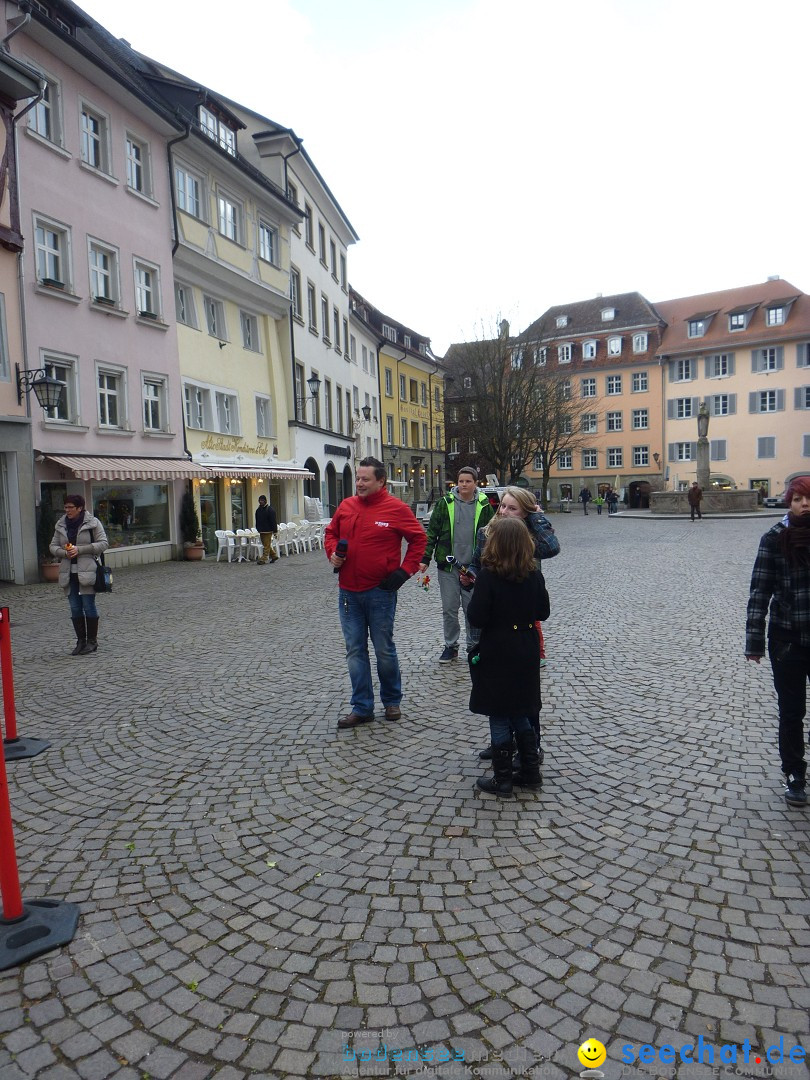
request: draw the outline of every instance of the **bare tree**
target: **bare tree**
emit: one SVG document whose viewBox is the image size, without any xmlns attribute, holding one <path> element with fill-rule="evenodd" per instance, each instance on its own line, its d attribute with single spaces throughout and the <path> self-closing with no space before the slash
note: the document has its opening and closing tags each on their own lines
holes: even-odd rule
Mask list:
<svg viewBox="0 0 810 1080">
<path fill-rule="evenodd" d="M 477 452 L 492 465 L 501 483 L 513 483 L 529 463 L 539 456 L 542 464 L 544 491 L 548 486 L 549 472 L 562 452 L 581 448 L 588 440 L 588 432 L 582 428 L 584 415 L 596 411 L 592 399 L 573 398 L 571 379 L 544 365 L 542 351 L 508 335 L 508 323 L 501 322 L 499 335 L 452 346 L 444 362 L 462 388 L 459 398 L 461 414 L 456 430 L 475 441 Z"/>
</svg>

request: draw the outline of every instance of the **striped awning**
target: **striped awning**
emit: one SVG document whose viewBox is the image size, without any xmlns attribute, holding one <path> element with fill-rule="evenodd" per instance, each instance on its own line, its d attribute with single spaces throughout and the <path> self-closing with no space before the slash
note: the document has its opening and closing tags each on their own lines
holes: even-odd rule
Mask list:
<svg viewBox="0 0 810 1080">
<path fill-rule="evenodd" d="M 211 475 L 210 470 L 187 459 L 136 458 L 126 457 L 99 457 L 87 455 L 53 455 L 49 454 L 45 457 L 57 464 L 72 471 L 75 477 L 85 480 L 168 480 L 201 478 Z"/>
<path fill-rule="evenodd" d="M 311 471 L 299 467 L 278 465 L 270 466 L 237 466 L 212 464 L 208 466 L 203 466 L 205 477 L 230 478 L 290 479 L 313 479 L 314 475 Z"/>
</svg>

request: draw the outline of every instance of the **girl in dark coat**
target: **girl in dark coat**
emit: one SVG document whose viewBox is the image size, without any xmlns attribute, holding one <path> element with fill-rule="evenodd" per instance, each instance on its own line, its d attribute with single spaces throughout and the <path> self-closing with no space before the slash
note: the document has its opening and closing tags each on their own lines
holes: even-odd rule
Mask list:
<svg viewBox="0 0 810 1080">
<path fill-rule="evenodd" d="M 472 686 L 470 711 L 489 715 L 494 776 L 477 779 L 479 789 L 506 798 L 512 798 L 511 748 L 513 735 L 518 748 L 522 786 L 540 787 L 539 760 L 536 741 L 528 718 L 540 709 L 539 656 L 535 622 L 548 617 L 548 598 L 542 578 L 535 568 L 533 541 L 522 521 L 503 516 L 490 524 L 472 599 L 468 611 L 469 622 L 482 630 L 478 649 L 470 655 Z"/>
</svg>

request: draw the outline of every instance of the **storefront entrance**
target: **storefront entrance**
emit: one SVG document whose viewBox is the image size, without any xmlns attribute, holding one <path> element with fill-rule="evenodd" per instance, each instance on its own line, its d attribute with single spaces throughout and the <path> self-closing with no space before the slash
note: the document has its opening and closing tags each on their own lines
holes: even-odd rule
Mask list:
<svg viewBox="0 0 810 1080">
<path fill-rule="evenodd" d="M 233 531 L 246 528 L 246 500 L 245 485 L 244 481 L 232 481 L 230 483 L 230 515 L 231 523 L 230 527 Z"/>
<path fill-rule="evenodd" d="M 214 531 L 219 528 L 218 487 L 217 482 L 202 482 L 199 489 L 200 507 L 200 517 L 202 536 L 206 554 L 215 554 L 217 550 L 217 539 Z"/>
</svg>

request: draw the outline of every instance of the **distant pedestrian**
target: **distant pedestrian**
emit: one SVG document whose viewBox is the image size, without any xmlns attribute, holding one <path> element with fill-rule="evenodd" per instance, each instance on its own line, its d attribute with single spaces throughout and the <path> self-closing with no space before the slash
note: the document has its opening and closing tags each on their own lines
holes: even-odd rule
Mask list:
<svg viewBox="0 0 810 1080">
<path fill-rule="evenodd" d="M 694 522 L 695 517 L 696 512 L 698 519 L 702 519 L 702 515 L 700 507 L 703 493 L 697 481 L 693 481 L 687 493 L 687 499 L 691 512 L 691 521 Z"/>
<path fill-rule="evenodd" d="M 273 549 L 272 543 L 277 531 L 277 517 L 274 509 L 268 502 L 264 495 L 260 495 L 255 513 L 255 526 L 260 535 L 263 547 L 262 557 L 258 560 L 258 564 L 274 563 L 278 558 Z"/>
<path fill-rule="evenodd" d="M 618 509 L 619 495 L 612 487 L 607 493 L 605 498 L 607 503 L 609 516 L 616 514 Z"/>
<path fill-rule="evenodd" d="M 788 511 L 784 518 L 762 536 L 753 570 L 747 612 L 745 658 L 759 664 L 765 654 L 767 618 L 767 649 L 771 665 L 779 712 L 778 740 L 781 768 L 786 780 L 785 800 L 791 806 L 803 806 L 807 803 L 804 739 L 807 683 L 810 678 L 810 474 L 792 479 L 785 494 Z"/>
<path fill-rule="evenodd" d="M 597 494 L 593 501 L 595 506 L 597 510 L 597 514 L 601 516 L 603 507 L 605 504 L 605 497 L 598 493 Z"/>
<path fill-rule="evenodd" d="M 587 506 L 592 497 L 591 493 L 587 487 L 583 487 L 578 495 L 578 501 L 582 502 L 584 514 L 588 514 Z"/>
<path fill-rule="evenodd" d="M 109 546 L 105 531 L 99 519 L 85 509 L 85 498 L 80 495 L 69 495 L 64 500 L 64 516 L 57 521 L 50 545 L 51 554 L 61 557 L 59 583 L 69 600 L 72 622 L 78 642 L 70 655 L 86 655 L 96 652 L 99 621 L 95 600 L 96 563 L 95 556 L 103 553 Z"/>
</svg>

